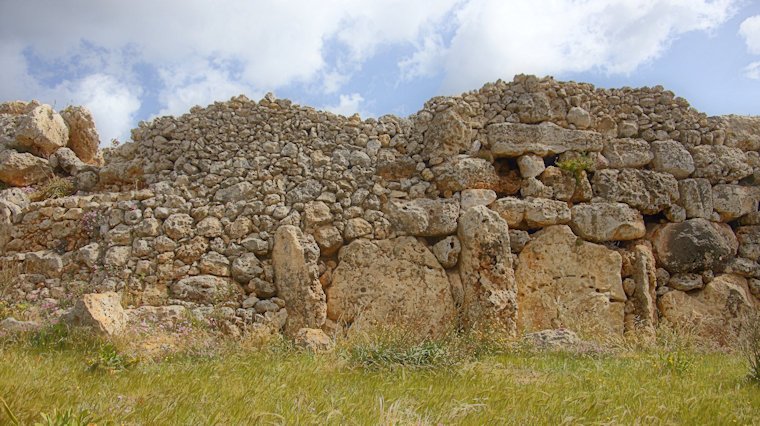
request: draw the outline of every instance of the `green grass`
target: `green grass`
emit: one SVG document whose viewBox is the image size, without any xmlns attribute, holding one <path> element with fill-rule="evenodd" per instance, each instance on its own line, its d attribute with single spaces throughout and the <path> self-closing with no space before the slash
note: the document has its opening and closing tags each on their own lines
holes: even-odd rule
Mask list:
<svg viewBox="0 0 760 426">
<path fill-rule="evenodd" d="M 51 418 L 84 416 L 101 424 L 564 424 L 760 424 L 760 385 L 747 380 L 747 360 L 739 353 L 700 353 L 681 348 L 672 352 L 661 348 L 616 351 L 583 355 L 563 352 L 540 352 L 517 347 L 504 351 L 487 351 L 467 357 L 461 351 L 474 349 L 464 344 L 452 348 L 425 342 L 394 349 L 389 343 L 374 347 L 362 341 L 341 345 L 332 353 L 310 354 L 279 343 L 266 350 L 223 342 L 210 353 L 183 352 L 156 360 L 125 362 L 130 357 L 119 353 L 113 343 L 85 337 L 75 339 L 58 329 L 41 337 L 0 344 L 0 395 L 21 424 L 45 423 L 40 412 Z M 0 424 L 10 424 L 9 416 L 0 409 Z"/>
</svg>

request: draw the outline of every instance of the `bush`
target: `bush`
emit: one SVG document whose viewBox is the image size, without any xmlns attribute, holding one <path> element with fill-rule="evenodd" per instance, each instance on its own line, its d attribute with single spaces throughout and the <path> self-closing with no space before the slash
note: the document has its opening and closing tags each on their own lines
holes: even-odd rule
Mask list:
<svg viewBox="0 0 760 426">
<path fill-rule="evenodd" d="M 746 337 L 745 337 L 742 349 L 747 359 L 749 368 L 748 377 L 751 381 L 760 384 L 760 313 L 756 313 L 749 319 Z"/>
<path fill-rule="evenodd" d="M 569 158 L 563 161 L 557 162 L 557 166 L 561 169 L 570 172 L 575 176 L 576 180 L 580 180 L 583 172 L 591 171 L 594 165 L 594 161 L 591 157 L 586 154 L 583 154 L 579 156 L 574 158 Z"/>
<path fill-rule="evenodd" d="M 77 191 L 74 184 L 70 179 L 54 176 L 29 196 L 32 201 L 42 201 L 48 199 L 53 199 L 60 198 L 72 195 Z"/>
</svg>

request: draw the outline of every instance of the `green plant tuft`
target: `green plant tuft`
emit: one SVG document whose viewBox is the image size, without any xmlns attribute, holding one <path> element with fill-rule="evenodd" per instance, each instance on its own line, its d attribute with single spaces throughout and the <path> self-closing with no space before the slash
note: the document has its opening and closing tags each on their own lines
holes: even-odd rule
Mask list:
<svg viewBox="0 0 760 426">
<path fill-rule="evenodd" d="M 577 181 L 581 179 L 583 172 L 591 171 L 594 165 L 594 160 L 589 155 L 584 153 L 577 157 L 567 159 L 556 163 L 560 169 L 573 173 Z"/>
</svg>

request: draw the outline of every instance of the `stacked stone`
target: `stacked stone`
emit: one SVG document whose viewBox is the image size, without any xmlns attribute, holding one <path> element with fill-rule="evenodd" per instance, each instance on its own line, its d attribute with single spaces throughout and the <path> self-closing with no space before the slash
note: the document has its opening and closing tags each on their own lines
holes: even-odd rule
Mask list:
<svg viewBox="0 0 760 426">
<path fill-rule="evenodd" d="M 411 325 L 423 335 L 442 335 L 453 328 L 502 327 L 506 334 L 559 327 L 590 328 L 614 336 L 635 328 L 651 331 L 661 318 L 683 325 L 699 314 L 739 328 L 745 315 L 760 306 L 760 242 L 757 176 L 760 120 L 744 117 L 707 118 L 662 88 L 601 90 L 586 85 L 518 75 L 511 84 L 500 81 L 461 96 L 431 99 L 421 111 L 406 119 L 389 116 L 365 120 L 300 107 L 270 95 L 256 103 L 242 96 L 176 117 L 161 117 L 132 130 L 133 141 L 108 152 L 99 176 L 98 194 L 34 203 L 22 200 L 6 210 L 5 239 L 0 238 L 0 251 L 25 266 L 18 297 L 56 299 L 78 286 L 95 291 L 128 291 L 134 304 L 183 306 L 201 316 L 216 312 L 230 324 L 272 323 L 294 336 L 304 329 L 362 329 L 389 323 Z"/>
<path fill-rule="evenodd" d="M 56 173 L 68 176 L 74 176 L 79 187 L 84 190 L 90 190 L 97 181 L 97 166 L 102 165 L 102 157 L 99 150 L 99 139 L 91 113 L 85 107 L 71 106 L 57 113 L 51 106 L 34 101 L 27 103 L 16 101 L 0 104 L 0 182 L 6 186 L 19 187 L 31 186 L 53 177 Z"/>
</svg>

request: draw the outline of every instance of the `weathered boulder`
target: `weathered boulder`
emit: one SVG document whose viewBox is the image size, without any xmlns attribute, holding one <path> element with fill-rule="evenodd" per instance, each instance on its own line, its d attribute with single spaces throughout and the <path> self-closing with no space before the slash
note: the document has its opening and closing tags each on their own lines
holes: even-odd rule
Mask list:
<svg viewBox="0 0 760 426">
<path fill-rule="evenodd" d="M 544 160 L 541 156 L 530 154 L 520 156 L 517 160 L 517 162 L 520 173 L 523 178 L 531 178 L 539 176 L 546 168 Z"/>
<path fill-rule="evenodd" d="M 434 157 L 439 158 L 445 158 L 465 152 L 470 148 L 472 130 L 469 124 L 452 107 L 444 111 L 437 112 L 428 126 L 428 128 L 424 135 L 424 142 L 425 148 L 423 152 L 430 158 Z"/>
<path fill-rule="evenodd" d="M 648 170 L 628 169 L 617 170 L 613 169 L 604 169 L 596 172 L 592 180 L 592 187 L 596 195 L 610 201 L 617 202 L 623 202 L 645 214 L 655 214 L 676 203 L 679 197 L 678 183 L 673 176 Z"/>
<path fill-rule="evenodd" d="M 53 251 L 39 251 L 27 253 L 25 257 L 24 268 L 27 274 L 39 274 L 48 277 L 60 277 L 64 267 L 64 265 L 62 257 Z"/>
<path fill-rule="evenodd" d="M 738 253 L 741 256 L 756 261 L 760 260 L 760 226 L 754 225 L 756 226 L 743 226 L 736 229 L 736 236 L 739 244 Z"/>
<path fill-rule="evenodd" d="M 333 272 L 332 284 L 327 288 L 327 315 L 331 320 L 352 325 L 351 330 L 365 330 L 373 327 L 394 326 L 406 327 L 422 336 L 442 336 L 455 327 L 455 308 L 448 278 L 444 270 L 427 247 L 413 237 L 400 237 L 395 239 L 371 241 L 367 240 L 357 240 L 341 249 L 337 268 Z"/>
<path fill-rule="evenodd" d="M 66 146 L 74 152 L 78 158 L 85 163 L 93 165 L 98 165 L 102 160 L 98 152 L 100 141 L 99 137 L 92 114 L 87 108 L 80 106 L 69 106 L 61 111 L 60 114 L 64 121 L 68 129 L 68 142 Z"/>
<path fill-rule="evenodd" d="M 7 334 L 20 333 L 28 332 L 37 330 L 41 328 L 41 325 L 36 322 L 32 321 L 25 321 L 17 320 L 12 317 L 8 317 L 0 321 L 0 337 L 1 337 Z"/>
<path fill-rule="evenodd" d="M 227 299 L 231 299 L 239 290 L 235 284 L 231 283 L 228 279 L 210 275 L 199 275 L 185 278 L 173 283 L 170 288 L 172 295 L 178 299 L 204 304 L 214 304 Z"/>
<path fill-rule="evenodd" d="M 85 170 L 87 166 L 83 163 L 71 149 L 64 147 L 55 151 L 49 158 L 50 167 L 54 169 L 60 169 L 70 175 L 76 175 L 80 172 Z"/>
<path fill-rule="evenodd" d="M 458 192 L 467 189 L 491 189 L 497 192 L 505 192 L 500 190 L 504 184 L 491 163 L 484 159 L 465 156 L 457 156 L 449 159 L 441 164 L 436 166 L 431 169 L 434 175 L 434 181 L 440 191 Z"/>
<path fill-rule="evenodd" d="M 736 254 L 738 244 L 735 236 L 729 225 L 714 223 L 697 217 L 681 223 L 670 223 L 654 226 L 648 238 L 652 241 L 658 264 L 670 272 L 687 272 L 707 270 L 720 270 L 730 258 Z"/>
<path fill-rule="evenodd" d="M 696 179 L 686 179 L 679 181 L 680 204 L 685 210 L 687 218 L 699 218 L 710 219 L 713 212 L 713 192 L 712 187 L 708 179 L 700 178 Z"/>
<path fill-rule="evenodd" d="M 466 210 L 472 207 L 479 205 L 487 206 L 493 203 L 497 198 L 495 191 L 488 189 L 466 189 L 461 192 L 461 198 L 460 202 L 461 210 Z"/>
<path fill-rule="evenodd" d="M 278 228 L 275 234 L 272 255 L 272 264 L 274 271 L 274 280 L 277 290 L 277 295 L 285 301 L 288 315 L 284 331 L 288 335 L 293 336 L 300 328 L 319 328 L 325 323 L 327 309 L 324 293 L 318 278 L 317 262 L 319 255 L 319 248 L 311 236 L 303 234 L 299 228 L 291 225 L 286 225 Z"/>
<path fill-rule="evenodd" d="M 752 187 L 736 185 L 723 184 L 713 186 L 712 191 L 712 197 L 714 210 L 720 215 L 722 221 L 727 222 L 737 219 L 747 214 L 758 211 L 758 201 L 760 201 L 760 192 L 757 187 Z"/>
<path fill-rule="evenodd" d="M 673 175 L 676 179 L 682 179 L 687 177 L 695 171 L 694 161 L 690 153 L 680 142 L 670 140 L 664 141 L 653 141 L 651 145 L 651 150 L 653 154 L 653 158 L 651 164 L 652 169 L 656 171 Z"/>
<path fill-rule="evenodd" d="M 247 199 L 251 194 L 254 189 L 253 185 L 249 182 L 244 181 L 219 190 L 218 189 L 214 196 L 214 200 L 219 202 L 226 203 Z"/>
<path fill-rule="evenodd" d="M 540 198 L 534 198 L 522 199 L 511 197 L 506 197 L 495 201 L 491 206 L 491 209 L 499 214 L 507 223 L 510 228 L 523 229 L 535 229 L 553 225 L 568 223 L 571 219 L 571 211 L 566 202 Z"/>
<path fill-rule="evenodd" d="M 725 145 L 731 147 L 735 147 L 745 151 L 756 151 L 760 150 L 760 119 L 755 116 L 726 115 L 719 118 L 726 123 L 726 138 Z"/>
<path fill-rule="evenodd" d="M 235 281 L 241 284 L 246 284 L 263 273 L 263 269 L 261 263 L 258 258 L 254 253 L 244 253 L 232 262 L 231 275 Z"/>
<path fill-rule="evenodd" d="M 68 139 L 68 130 L 62 117 L 57 113 L 48 105 L 40 105 L 29 112 L 20 120 L 19 125 L 16 130 L 16 140 L 19 146 L 23 147 L 40 156 L 47 157 L 60 148 L 66 146 Z"/>
<path fill-rule="evenodd" d="M 572 150 L 582 152 L 597 152 L 602 151 L 604 144 L 604 138 L 600 133 L 578 130 L 570 130 L 562 128 L 552 123 L 547 122 L 540 125 L 530 125 L 511 123 L 504 123 L 492 124 L 487 127 L 488 137 L 492 152 L 495 157 L 518 157 L 522 155 L 531 153 L 541 156 L 545 156 L 557 154 Z"/>
<path fill-rule="evenodd" d="M 441 240 L 432 247 L 432 251 L 443 268 L 453 268 L 457 264 L 460 252 L 461 252 L 461 244 L 456 236 L 450 236 Z"/>
<path fill-rule="evenodd" d="M 0 181 L 8 185 L 21 187 L 31 185 L 39 182 L 53 175 L 52 169 L 47 160 L 33 155 L 29 153 L 21 153 L 0 147 Z"/>
<path fill-rule="evenodd" d="M 416 199 L 409 201 L 397 199 L 392 199 L 386 203 L 383 210 L 392 224 L 400 234 L 429 237 L 450 235 L 456 232 L 460 209 L 458 201 L 451 199 Z"/>
<path fill-rule="evenodd" d="M 307 328 L 302 328 L 297 331 L 294 337 L 294 341 L 297 346 L 304 348 L 313 352 L 321 352 L 329 350 L 332 346 L 333 343 L 329 336 L 321 329 Z"/>
<path fill-rule="evenodd" d="M 746 279 L 732 274 L 726 274 L 717 277 L 707 284 L 704 289 L 688 293 L 676 290 L 668 292 L 660 297 L 657 302 L 658 307 L 663 319 L 676 327 L 682 327 L 718 343 L 732 343 L 741 333 L 742 329 L 746 327 L 748 315 L 758 308 L 758 303 L 753 298 L 749 292 Z"/>
<path fill-rule="evenodd" d="M 520 253 L 516 276 L 518 290 L 519 320 L 520 328 L 526 332 L 565 327 L 575 330 L 591 331 L 608 335 L 621 335 L 624 328 L 624 302 L 626 298 L 622 286 L 621 272 L 622 260 L 620 254 L 603 246 L 582 241 L 565 224 L 547 228 L 536 234 Z"/>
<path fill-rule="evenodd" d="M 568 123 L 574 125 L 578 129 L 586 129 L 591 126 L 592 122 L 592 118 L 589 112 L 582 108 L 578 107 L 572 107 L 568 112 L 566 118 Z"/>
<path fill-rule="evenodd" d="M 553 198 L 559 200 L 565 201 L 582 202 L 590 201 L 593 196 L 593 191 L 586 171 L 582 170 L 576 173 L 553 166 L 549 166 L 540 176 L 539 179 L 546 187 L 551 189 Z"/>
<path fill-rule="evenodd" d="M 699 145 L 690 149 L 694 162 L 695 170 L 693 174 L 694 177 L 701 177 L 709 179 L 712 184 L 725 183 L 731 183 L 744 178 L 752 174 L 753 169 L 748 163 L 748 159 L 746 153 L 737 148 L 720 145 Z"/>
<path fill-rule="evenodd" d="M 636 210 L 623 203 L 593 203 L 591 204 L 576 204 L 571 210 L 572 219 L 569 224 L 575 234 L 586 240 L 597 242 L 631 240 L 642 238 L 646 233 L 646 228 L 641 214 Z"/>
<path fill-rule="evenodd" d="M 602 153 L 607 160 L 610 168 L 637 168 L 644 167 L 652 161 L 653 157 L 649 143 L 642 139 L 637 139 L 625 138 L 623 139 L 613 139 L 605 144 Z"/>
<path fill-rule="evenodd" d="M 164 231 L 167 236 L 176 241 L 192 236 L 193 228 L 192 228 L 194 221 L 192 217 L 183 213 L 176 213 L 171 215 L 164 221 L 163 226 Z"/>
<path fill-rule="evenodd" d="M 121 297 L 118 293 L 112 292 L 97 294 L 86 294 L 77 302 L 72 310 L 65 319 L 70 324 L 77 326 L 89 327 L 100 333 L 108 335 L 116 335 L 121 333 L 125 328 L 128 321 L 128 317 L 121 305 Z"/>
<path fill-rule="evenodd" d="M 507 335 L 515 336 L 517 332 L 516 326 L 518 311 L 516 288 L 509 237 L 509 228 L 506 221 L 495 212 L 483 206 L 477 206 L 469 209 L 462 214 L 459 222 L 458 237 L 462 246 L 459 263 L 459 269 L 463 293 L 463 299 L 461 307 L 461 320 L 465 329 L 492 327 L 502 328 Z"/>
<path fill-rule="evenodd" d="M 343 246 L 343 238 L 339 230 L 334 226 L 324 226 L 317 229 L 314 233 L 314 237 L 320 249 L 323 256 L 330 256 L 338 252 L 338 250 Z"/>
</svg>

